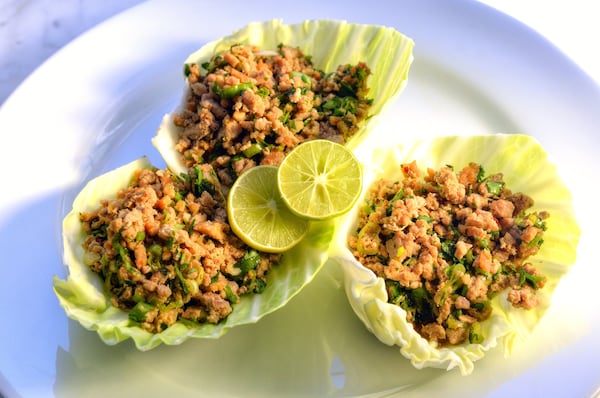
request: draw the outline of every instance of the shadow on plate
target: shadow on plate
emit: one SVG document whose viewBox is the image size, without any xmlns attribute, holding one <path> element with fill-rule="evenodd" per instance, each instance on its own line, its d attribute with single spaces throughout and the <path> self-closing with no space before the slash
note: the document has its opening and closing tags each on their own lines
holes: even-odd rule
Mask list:
<svg viewBox="0 0 600 398">
<path fill-rule="evenodd" d="M 57 355 L 55 392 L 57 396 L 92 396 L 113 390 L 128 393 L 151 391 L 152 395 L 173 394 L 180 396 L 203 395 L 260 396 L 343 396 L 409 388 L 440 376 L 446 372 L 432 369 L 418 372 L 395 349 L 381 344 L 366 330 L 354 315 L 346 300 L 341 283 L 342 275 L 336 264 L 330 261 L 311 284 L 284 308 L 264 318 L 256 324 L 234 328 L 218 340 L 190 340 L 179 346 L 160 346 L 148 352 L 138 352 L 129 340 L 116 346 L 105 346 L 94 333 L 87 332 L 72 321 L 69 325 L 70 344 L 68 351 L 59 348 Z"/>
<path fill-rule="evenodd" d="M 57 397 L 82 396 L 103 396 L 112 390 L 127 395 L 144 392 L 152 396 L 245 396 L 327 396 L 338 397 L 359 396 L 380 397 L 398 394 L 411 397 L 439 393 L 449 396 L 464 396 L 467 380 L 469 393 L 480 394 L 492 390 L 529 367 L 545 355 L 541 350 L 505 360 L 499 350 L 495 350 L 476 364 L 475 372 L 467 379 L 455 370 L 426 369 L 416 370 L 399 352 L 398 348 L 385 346 L 366 330 L 351 310 L 341 285 L 342 273 L 335 262 L 328 262 L 313 282 L 284 308 L 266 317 L 256 324 L 234 328 L 218 340 L 189 340 L 179 346 L 160 346 L 148 352 L 137 351 L 130 340 L 115 346 L 105 346 L 94 333 L 86 331 L 73 321 L 69 321 L 69 349 L 58 348 L 56 358 L 56 382 L 53 390 Z"/>
</svg>

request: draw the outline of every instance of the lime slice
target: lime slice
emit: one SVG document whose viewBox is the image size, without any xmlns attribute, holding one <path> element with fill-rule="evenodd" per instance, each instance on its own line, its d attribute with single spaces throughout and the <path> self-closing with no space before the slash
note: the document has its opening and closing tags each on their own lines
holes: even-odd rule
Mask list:
<svg viewBox="0 0 600 398">
<path fill-rule="evenodd" d="M 291 212 L 282 200 L 277 187 L 277 166 L 257 166 L 243 173 L 235 182 L 228 195 L 227 208 L 230 225 L 234 233 L 248 245 L 260 251 L 275 253 L 286 251 L 298 243 L 306 234 L 308 230 L 308 221 L 300 218 Z"/>
<path fill-rule="evenodd" d="M 362 170 L 357 159 L 351 151 L 342 145 L 328 140 L 319 139 L 305 142 L 293 149 L 284 159 L 278 168 L 278 186 L 283 200 L 294 213 L 301 217 L 312 220 L 323 220 L 332 218 L 349 211 L 360 195 L 362 186 Z"/>
</svg>

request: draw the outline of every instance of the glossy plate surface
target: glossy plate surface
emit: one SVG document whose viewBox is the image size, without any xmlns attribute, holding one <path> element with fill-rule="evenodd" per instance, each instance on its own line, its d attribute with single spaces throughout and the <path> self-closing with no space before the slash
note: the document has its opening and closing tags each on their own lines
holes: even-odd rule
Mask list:
<svg viewBox="0 0 600 398">
<path fill-rule="evenodd" d="M 197 4 L 184 1 L 150 1 L 119 15 L 75 40 L 39 68 L 0 108 L 0 164 L 4 173 L 0 200 L 0 240 L 3 254 L 0 296 L 0 391 L 7 396 L 104 396 L 112 392 L 119 395 L 176 396 L 429 396 L 443 391 L 444 396 L 477 396 L 500 397 L 514 395 L 591 396 L 600 384 L 600 377 L 594 364 L 600 352 L 600 301 L 594 295 L 600 274 L 594 254 L 594 228 L 600 221 L 598 213 L 594 211 L 600 127 L 600 90 L 575 65 L 541 37 L 509 18 L 473 1 L 373 1 L 366 7 L 360 3 L 308 1 L 282 8 L 281 2 L 257 1 L 250 8 L 243 2 Z M 406 135 L 427 137 L 453 134 L 526 133 L 539 139 L 573 194 L 574 206 L 582 232 L 576 264 L 557 288 L 552 305 L 530 340 L 507 359 L 495 350 L 478 362 L 473 374 L 464 379 L 458 372 L 429 369 L 418 371 L 393 347 L 384 346 L 363 327 L 345 299 L 340 269 L 328 262 L 312 283 L 282 309 L 254 324 L 235 328 L 218 340 L 191 340 L 182 345 L 140 352 L 129 342 L 106 347 L 96 335 L 67 319 L 52 291 L 52 276 L 66 274 L 61 259 L 60 224 L 78 190 L 91 178 L 146 154 L 156 166 L 164 164 L 150 142 L 163 116 L 178 104 L 183 86 L 181 62 L 194 50 L 251 22 L 281 17 L 287 23 L 326 18 L 393 26 L 415 40 L 414 61 L 405 91 L 380 121 L 375 139 L 395 141 Z"/>
</svg>

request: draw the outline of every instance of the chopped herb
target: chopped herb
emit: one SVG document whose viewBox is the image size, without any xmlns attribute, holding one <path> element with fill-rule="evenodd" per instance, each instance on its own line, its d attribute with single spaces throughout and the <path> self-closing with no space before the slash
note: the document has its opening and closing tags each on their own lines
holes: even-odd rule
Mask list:
<svg viewBox="0 0 600 398">
<path fill-rule="evenodd" d="M 426 215 L 421 215 L 417 217 L 417 220 L 424 220 L 429 223 L 433 222 L 434 220 L 433 218 Z"/>
<path fill-rule="evenodd" d="M 404 189 L 400 189 L 394 194 L 390 200 L 390 203 L 392 203 L 398 200 L 404 199 L 405 196 Z"/>
<path fill-rule="evenodd" d="M 322 106 L 323 110 L 332 112 L 334 116 L 342 116 L 348 113 L 356 114 L 357 102 L 355 98 L 346 96 L 348 97 L 334 97 L 326 102 Z"/>
<path fill-rule="evenodd" d="M 125 247 L 121 245 L 120 241 L 121 237 L 121 233 L 117 233 L 113 236 L 112 243 L 113 247 L 118 253 L 122 263 L 126 270 L 133 273 L 138 273 L 139 271 L 133 267 L 128 251 Z"/>
<path fill-rule="evenodd" d="M 215 192 L 215 188 L 214 184 L 205 177 L 201 168 L 197 165 L 193 167 L 192 172 L 190 176 L 193 182 L 192 187 L 192 193 L 199 196 L 202 192 L 206 191 L 212 194 Z"/>
<path fill-rule="evenodd" d="M 192 234 L 193 233 L 196 222 L 196 218 L 192 218 L 190 223 L 187 229 L 188 234 Z"/>
<path fill-rule="evenodd" d="M 267 87 L 261 86 L 263 87 L 259 87 L 256 92 L 260 97 L 265 98 L 269 96 L 270 95 L 270 91 Z"/>
<path fill-rule="evenodd" d="M 212 73 L 213 72 L 221 65 L 223 61 L 223 57 L 220 55 L 216 55 L 216 56 L 212 58 L 210 62 L 206 62 L 201 65 L 208 73 Z"/>
<path fill-rule="evenodd" d="M 98 227 L 99 228 L 93 229 L 91 230 L 91 234 L 97 238 L 106 239 L 107 235 L 107 224 L 103 224 Z"/>
<path fill-rule="evenodd" d="M 283 113 L 283 115 L 278 119 L 284 124 L 286 124 L 290 117 L 290 113 L 291 112 L 287 111 Z"/>
<path fill-rule="evenodd" d="M 260 263 L 261 259 L 260 254 L 254 250 L 250 250 L 244 254 L 244 256 L 235 263 L 234 267 L 240 269 L 240 275 L 237 276 L 242 276 L 246 275 L 249 270 L 256 269 Z"/>
<path fill-rule="evenodd" d="M 537 275 L 532 275 L 522 268 L 517 269 L 519 276 L 519 285 L 522 286 L 526 283 L 528 283 L 533 287 L 537 289 L 539 283 L 544 281 L 546 277 Z"/>
<path fill-rule="evenodd" d="M 476 182 L 479 183 L 483 182 L 485 179 L 485 171 L 483 167 L 483 166 L 480 165 L 478 169 L 478 173 L 476 178 Z"/>
<path fill-rule="evenodd" d="M 229 302 L 233 304 L 238 303 L 239 299 L 239 295 L 238 297 L 233 291 L 230 285 L 225 285 L 224 292 L 225 290 L 226 297 Z"/>
<path fill-rule="evenodd" d="M 453 240 L 444 240 L 441 244 L 441 250 L 442 256 L 445 260 L 450 262 L 453 261 L 455 254 L 456 250 L 456 246 Z"/>
<path fill-rule="evenodd" d="M 482 333 L 481 326 L 479 322 L 474 322 L 469 329 L 469 342 L 472 344 L 480 344 L 484 341 L 484 337 Z"/>
<path fill-rule="evenodd" d="M 183 72 L 185 77 L 187 78 L 191 74 L 191 70 L 190 65 L 186 63 L 185 65 L 184 63 L 184 70 Z"/>
<path fill-rule="evenodd" d="M 179 281 L 184 294 L 189 294 L 189 292 L 187 288 L 186 281 L 182 273 L 178 264 L 175 264 L 174 267 L 175 272 Z"/>
</svg>

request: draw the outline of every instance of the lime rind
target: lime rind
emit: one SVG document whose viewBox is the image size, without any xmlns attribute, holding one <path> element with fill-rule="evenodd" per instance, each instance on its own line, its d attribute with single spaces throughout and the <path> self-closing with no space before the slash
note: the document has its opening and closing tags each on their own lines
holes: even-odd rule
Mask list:
<svg viewBox="0 0 600 398">
<path fill-rule="evenodd" d="M 577 247 L 581 231 L 576 221 L 570 192 L 558 176 L 557 168 L 549 159 L 539 142 L 529 136 L 517 134 L 496 134 L 479 136 L 451 136 L 410 142 L 385 148 L 374 147 L 369 169 L 365 171 L 363 198 L 372 182 L 384 175 L 388 179 L 401 178 L 400 164 L 416 160 L 420 168 L 439 169 L 442 165 L 451 164 L 458 170 L 470 162 L 480 163 L 488 173 L 502 172 L 507 185 L 513 192 L 523 192 L 531 196 L 535 201 L 534 209 L 550 211 L 542 247 L 533 260 L 539 270 L 547 276 L 546 286 L 538 292 L 539 306 L 529 311 L 514 308 L 506 301 L 506 294 L 497 295 L 492 302 L 493 316 L 482 324 L 485 341 L 481 344 L 464 344 L 454 347 L 437 348 L 420 336 L 406 319 L 406 312 L 398 306 L 388 303 L 384 280 L 357 262 L 347 247 L 347 237 L 355 229 L 357 212 L 364 203 L 361 198 L 351 211 L 336 228 L 330 251 L 331 257 L 340 264 L 344 271 L 346 295 L 355 313 L 372 333 L 385 344 L 399 346 L 401 354 L 408 358 L 416 368 L 432 367 L 447 369 L 458 368 L 462 374 L 471 374 L 474 368 L 474 362 L 483 357 L 492 347 L 501 346 L 507 356 L 511 353 L 517 342 L 522 341 L 531 334 L 544 315 L 550 305 L 554 290 L 575 261 Z"/>
<path fill-rule="evenodd" d="M 232 229 L 237 236 L 250 246 L 261 251 L 275 253 L 280 253 L 290 249 L 301 241 L 308 231 L 308 221 L 297 217 L 290 211 L 284 203 L 277 188 L 277 166 L 257 166 L 242 174 L 236 181 L 228 194 L 227 207 L 229 221 Z"/>
<path fill-rule="evenodd" d="M 284 24 L 282 20 L 277 19 L 264 22 L 255 22 L 227 36 L 209 43 L 190 55 L 184 62 L 201 64 L 210 60 L 213 55 L 228 49 L 234 44 L 253 44 L 264 50 L 275 49 L 282 43 L 292 46 L 298 46 L 307 54 L 311 55 L 315 67 L 325 71 L 333 71 L 338 65 L 365 62 L 372 72 L 368 81 L 369 91 L 368 96 L 373 99 L 368 118 L 357 133 L 344 145 L 354 150 L 364 141 L 379 121 L 379 117 L 388 105 L 398 97 L 406 85 L 409 71 L 413 61 L 413 40 L 394 29 L 386 26 L 351 23 L 337 20 L 309 20 L 295 24 Z M 184 105 L 188 88 L 186 86 L 180 106 L 172 113 L 165 115 L 152 142 L 159 152 L 169 168 L 178 175 L 186 170 L 182 157 L 175 148 L 180 129 L 173 124 L 174 114 L 180 111 Z"/>
</svg>

